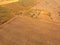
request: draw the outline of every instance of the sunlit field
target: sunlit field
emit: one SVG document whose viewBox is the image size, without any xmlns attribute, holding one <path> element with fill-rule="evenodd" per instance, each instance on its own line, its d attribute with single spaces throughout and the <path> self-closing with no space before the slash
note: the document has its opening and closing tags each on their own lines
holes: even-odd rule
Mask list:
<svg viewBox="0 0 60 45">
<path fill-rule="evenodd" d="M 0 5 L 4 5 L 15 2 L 18 2 L 20 0 L 0 0 Z"/>
</svg>

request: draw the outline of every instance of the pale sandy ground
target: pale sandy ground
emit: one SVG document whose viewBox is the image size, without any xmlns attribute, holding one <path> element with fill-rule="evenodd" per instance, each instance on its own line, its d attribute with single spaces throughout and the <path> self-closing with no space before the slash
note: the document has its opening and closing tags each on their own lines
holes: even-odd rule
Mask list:
<svg viewBox="0 0 60 45">
<path fill-rule="evenodd" d="M 20 0 L 7 0 L 3 1 L 5 0 L 0 0 L 0 5 L 5 5 L 11 3 L 18 2 Z"/>
<path fill-rule="evenodd" d="M 40 21 L 36 19 L 27 17 L 23 17 L 17 16 L 17 18 L 4 26 L 1 28 L 0 29 L 0 45 L 60 45 L 60 26 L 50 23 L 45 23 L 47 22 Z"/>
<path fill-rule="evenodd" d="M 38 4 L 33 7 L 32 8 L 32 9 L 36 9 L 45 10 L 49 12 L 50 12 L 52 18 L 54 22 L 60 22 L 60 15 L 59 17 L 60 13 L 59 15 L 60 10 L 59 6 L 60 8 L 60 3 L 59 5 L 58 0 L 54 1 L 56 0 L 37 0 L 40 2 Z M 50 20 L 49 19 L 48 15 L 44 16 L 44 14 L 41 14 L 44 18 L 45 16 L 44 20 L 47 16 L 48 17 L 46 21 Z M 42 18 L 41 15 L 40 17 Z M 60 1 L 59 0 L 59 2 L 60 2 Z"/>
</svg>

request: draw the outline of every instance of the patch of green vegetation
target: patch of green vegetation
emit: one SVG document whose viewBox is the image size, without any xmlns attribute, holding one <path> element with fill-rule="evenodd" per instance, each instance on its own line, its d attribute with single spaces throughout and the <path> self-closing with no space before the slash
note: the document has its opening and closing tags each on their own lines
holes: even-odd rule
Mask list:
<svg viewBox="0 0 60 45">
<path fill-rule="evenodd" d="M 0 7 L 0 25 L 4 23 L 13 17 L 13 14 L 12 16 L 8 8 L 1 6 Z"/>
</svg>

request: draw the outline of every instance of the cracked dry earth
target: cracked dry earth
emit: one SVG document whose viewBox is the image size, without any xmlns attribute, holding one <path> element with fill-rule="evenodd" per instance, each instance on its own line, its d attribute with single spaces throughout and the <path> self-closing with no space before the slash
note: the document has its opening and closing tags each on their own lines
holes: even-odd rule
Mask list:
<svg viewBox="0 0 60 45">
<path fill-rule="evenodd" d="M 27 17 L 23 17 L 17 16 L 16 19 L 15 19 L 4 26 L 0 28 L 0 45 L 60 45 L 60 26 L 58 25 L 57 25 L 50 23 L 39 21 L 39 20 Z"/>
</svg>

